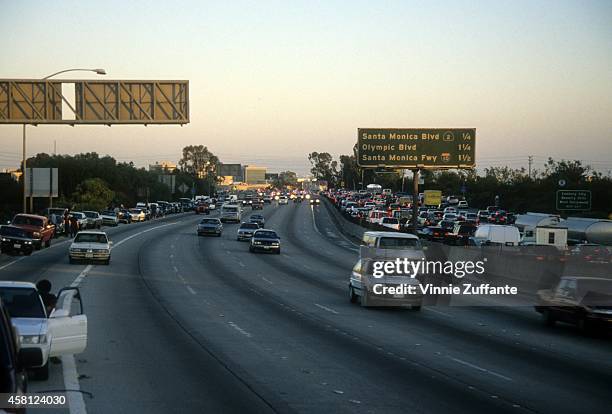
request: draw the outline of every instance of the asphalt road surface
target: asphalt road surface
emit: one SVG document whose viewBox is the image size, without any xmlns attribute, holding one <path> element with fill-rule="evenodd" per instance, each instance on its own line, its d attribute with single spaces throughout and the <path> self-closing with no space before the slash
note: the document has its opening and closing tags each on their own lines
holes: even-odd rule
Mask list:
<svg viewBox="0 0 612 414">
<path fill-rule="evenodd" d="M 608 413 L 612 408 L 612 352 L 610 339 L 586 336 L 571 326 L 544 327 L 533 308 L 465 308 L 425 307 L 422 311 L 364 308 L 348 303 L 347 278 L 357 258 L 357 248 L 337 231 L 325 208 L 299 204 L 265 206 L 266 227 L 274 229 L 281 235 L 282 254 L 249 254 L 247 242 L 236 241 L 236 224 L 225 224 L 222 237 L 197 237 L 194 227 L 202 217 L 191 213 L 107 230 L 114 244 L 110 266 L 68 265 L 67 241 L 20 259 L 3 256 L 0 260 L 0 279 L 34 281 L 47 277 L 56 290 L 83 275 L 80 287 L 89 324 L 88 350 L 75 357 L 80 388 L 87 413 L 246 413 L 289 412 L 312 413 L 506 413 Z M 50 381 L 31 383 L 34 390 L 65 388 L 63 362 L 52 365 Z M 71 412 L 85 412 L 82 407 L 72 407 Z"/>
</svg>

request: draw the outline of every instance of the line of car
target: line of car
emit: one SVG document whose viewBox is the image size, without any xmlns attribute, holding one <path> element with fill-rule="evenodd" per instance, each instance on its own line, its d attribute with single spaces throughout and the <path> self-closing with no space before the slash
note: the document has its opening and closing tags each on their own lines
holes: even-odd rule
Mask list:
<svg viewBox="0 0 612 414">
<path fill-rule="evenodd" d="M 249 221 L 241 222 L 242 214 L 242 206 L 231 204 L 222 206 L 220 214 L 220 218 L 204 218 L 196 225 L 196 234 L 199 236 L 213 235 L 219 237 L 222 235 L 224 228 L 224 221 L 236 221 L 241 223 L 236 232 L 236 241 L 249 241 L 249 251 L 253 253 L 258 252 L 268 252 L 280 254 L 281 250 L 280 238 L 274 230 L 265 228 L 265 217 L 261 214 L 250 214 Z"/>
</svg>

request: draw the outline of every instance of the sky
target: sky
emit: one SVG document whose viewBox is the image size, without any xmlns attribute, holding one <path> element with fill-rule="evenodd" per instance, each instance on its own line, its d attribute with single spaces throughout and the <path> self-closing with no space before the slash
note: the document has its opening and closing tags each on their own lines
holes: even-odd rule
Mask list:
<svg viewBox="0 0 612 414">
<path fill-rule="evenodd" d="M 179 161 L 182 147 L 192 144 L 204 144 L 224 162 L 239 162 L 266 166 L 272 171 L 291 169 L 303 175 L 308 169 L 307 154 L 312 151 L 351 154 L 358 128 L 463 127 L 477 128 L 477 166 L 526 166 L 528 155 L 534 155 L 534 167 L 539 169 L 547 157 L 583 160 L 604 172 L 612 168 L 612 1 L 519 0 L 503 1 L 181 1 L 0 1 L 0 78 L 38 78 L 63 69 L 78 67 L 106 69 L 105 79 L 184 79 L 190 82 L 190 123 L 185 126 L 28 126 L 28 156 L 43 152 L 69 154 L 94 151 L 142 166 L 162 160 Z M 4 125 L 0 127 L 0 168 L 16 167 L 21 157 L 21 125 Z M 57 77 L 67 79 L 98 77 L 92 73 L 72 73 Z"/>
</svg>

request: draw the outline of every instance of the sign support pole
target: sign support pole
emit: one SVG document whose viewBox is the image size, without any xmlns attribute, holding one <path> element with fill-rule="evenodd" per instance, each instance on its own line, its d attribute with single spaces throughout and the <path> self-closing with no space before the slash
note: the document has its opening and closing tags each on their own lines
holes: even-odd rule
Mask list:
<svg viewBox="0 0 612 414">
<path fill-rule="evenodd" d="M 419 169 L 412 170 L 413 174 L 413 189 L 412 212 L 412 216 L 411 220 L 412 224 L 412 229 L 415 235 L 417 234 L 417 228 L 418 206 L 418 202 L 419 188 L 418 190 L 419 182 Z"/>
<path fill-rule="evenodd" d="M 23 134 L 22 157 L 22 172 L 23 194 L 23 213 L 27 213 L 27 205 L 26 184 L 26 178 L 27 180 L 26 173 L 27 169 L 26 164 L 26 124 L 23 124 Z"/>
</svg>

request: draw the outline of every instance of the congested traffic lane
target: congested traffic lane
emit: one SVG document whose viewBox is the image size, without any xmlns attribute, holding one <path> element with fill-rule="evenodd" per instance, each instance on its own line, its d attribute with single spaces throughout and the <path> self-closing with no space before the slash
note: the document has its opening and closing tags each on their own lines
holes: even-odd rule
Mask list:
<svg viewBox="0 0 612 414">
<path fill-rule="evenodd" d="M 517 408 L 536 409 L 589 407 L 597 412 L 607 400 L 605 387 L 610 367 L 600 362 L 609 360 L 608 344 L 570 334 L 566 344 L 552 332 L 546 332 L 538 322 L 535 313 L 528 310 L 513 311 L 484 309 L 430 309 L 420 314 L 398 311 L 368 311 L 349 305 L 346 296 L 346 277 L 356 258 L 351 249 L 322 237 L 309 221 L 310 207 L 291 205 L 266 208 L 267 227 L 278 230 L 283 242 L 281 257 L 249 254 L 246 244 L 235 241 L 235 226 L 226 224 L 226 232 L 221 240 L 194 237 L 190 228 L 172 243 L 178 251 L 171 273 L 152 268 L 151 273 L 175 274 L 178 280 L 184 279 L 194 293 L 183 287 L 181 296 L 200 296 L 211 292 L 208 283 L 219 278 L 222 283 L 206 301 L 220 307 L 219 319 L 238 309 L 248 309 L 232 317 L 231 323 L 220 323 L 203 337 L 209 338 L 220 331 L 229 331 L 229 336 L 240 334 L 246 338 L 261 337 L 270 339 L 268 348 L 308 334 L 300 343 L 316 338 L 333 344 L 337 336 L 353 339 L 352 346 L 335 344 L 342 352 L 332 352 L 326 342 L 325 352 L 318 352 L 319 357 L 332 356 L 330 363 L 344 365 L 342 378 L 349 378 L 352 370 L 362 372 L 357 382 L 378 391 L 375 384 L 363 379 L 363 372 L 377 372 L 375 367 L 357 367 L 343 360 L 347 353 L 358 360 L 368 359 L 380 368 L 394 360 L 406 370 L 401 378 L 395 378 L 383 369 L 383 380 L 375 374 L 377 384 L 389 381 L 426 395 L 430 386 L 414 385 L 408 367 L 424 369 L 416 377 L 433 376 L 437 378 L 436 390 L 447 389 L 447 394 L 461 394 L 467 400 L 484 396 Z M 302 333 L 285 331 L 280 341 L 268 326 L 283 326 L 275 319 L 279 313 L 302 327 Z M 269 380 L 277 391 L 296 383 L 304 393 L 316 392 L 297 380 L 287 383 L 282 374 L 274 373 Z M 378 408 L 389 399 L 375 397 L 367 398 L 368 392 L 351 390 L 361 396 L 360 407 Z M 235 356 L 227 357 L 243 368 L 250 366 L 244 355 L 243 344 L 238 344 Z M 165 299 L 177 281 L 170 278 L 167 286 L 156 288 L 160 297 Z M 185 317 L 185 325 L 197 315 L 206 314 L 192 309 L 175 312 Z M 316 249 L 305 249 L 300 243 L 308 237 L 315 241 Z M 594 379 L 585 383 L 575 378 L 576 369 Z M 260 381 L 266 375 L 254 368 L 245 370 Z M 464 401 L 465 409 L 484 408 L 473 401 Z M 277 361 L 271 360 L 264 364 L 271 373 L 277 367 Z M 338 398 L 334 408 L 340 410 L 349 399 Z M 312 327 L 326 327 L 325 333 L 309 332 Z M 219 350 L 227 351 L 229 345 L 220 340 Z M 367 357 L 359 356 L 363 346 L 368 347 Z M 533 341 L 527 337 L 536 332 L 542 336 Z M 297 391 L 289 389 L 281 395 L 292 395 Z M 261 355 L 257 354 L 257 367 L 261 366 Z M 152 286 L 159 282 L 159 276 L 153 278 Z M 253 312 L 254 303 L 263 309 Z M 317 349 L 317 344 L 309 344 L 309 349 Z M 191 251 L 185 247 L 197 242 Z M 289 396 L 292 408 L 298 406 Z M 193 262 L 200 256 L 203 263 Z M 272 378 L 283 378 L 278 384 Z M 454 400 L 455 407 L 462 405 Z M 296 230 L 294 226 L 306 226 Z"/>
</svg>

